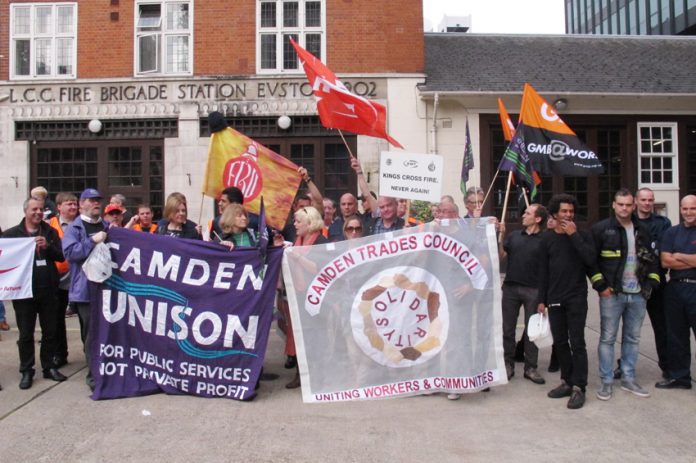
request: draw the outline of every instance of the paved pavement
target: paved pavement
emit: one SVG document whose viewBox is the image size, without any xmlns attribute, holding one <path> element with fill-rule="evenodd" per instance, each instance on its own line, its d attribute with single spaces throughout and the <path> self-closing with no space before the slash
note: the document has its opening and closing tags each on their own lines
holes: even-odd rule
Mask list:
<svg viewBox="0 0 696 463">
<path fill-rule="evenodd" d="M 637 373 L 638 381 L 652 393 L 652 398 L 639 398 L 616 388 L 614 397 L 606 403 L 594 398 L 597 380 L 598 309 L 593 292 L 586 336 L 590 361 L 590 382 L 587 405 L 577 412 L 566 409 L 566 400 L 547 399 L 546 392 L 558 383 L 558 374 L 546 373 L 550 349 L 541 350 L 540 361 L 548 385 L 538 386 L 522 378 L 522 366 L 517 364 L 517 374 L 508 385 L 495 388 L 490 392 L 465 395 L 460 401 L 448 401 L 443 394 L 381 401 L 303 405 L 299 390 L 286 390 L 283 385 L 292 378 L 292 372 L 284 369 L 281 338 L 272 333 L 265 370 L 282 374 L 278 381 L 262 383 L 259 397 L 251 403 L 158 394 L 146 397 L 95 402 L 89 399 L 77 319 L 68 318 L 70 363 L 61 370 L 71 378 L 60 384 L 37 377 L 33 387 L 26 391 L 18 390 L 16 332 L 10 304 L 7 311 L 13 330 L 1 333 L 0 353 L 0 431 L 0 462 L 50 461 L 123 462 L 137 461 L 338 462 L 387 462 L 536 461 L 652 461 L 693 462 L 696 458 L 696 441 L 692 435 L 696 425 L 696 390 L 661 391 L 653 388 L 659 376 L 651 328 L 646 316 Z"/>
</svg>

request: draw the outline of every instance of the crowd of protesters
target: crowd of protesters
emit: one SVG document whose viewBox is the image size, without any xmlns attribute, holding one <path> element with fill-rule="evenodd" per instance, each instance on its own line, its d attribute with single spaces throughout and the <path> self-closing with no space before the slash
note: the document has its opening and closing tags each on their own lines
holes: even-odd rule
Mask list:
<svg viewBox="0 0 696 463">
<path fill-rule="evenodd" d="M 696 196 L 684 196 L 680 205 L 681 223 L 675 226 L 654 211 L 654 193 L 644 187 L 635 193 L 622 188 L 613 197 L 611 216 L 582 231 L 575 223 L 578 201 L 570 195 L 554 195 L 547 207 L 532 203 L 523 211 L 520 229 L 507 233 L 505 224 L 488 217 L 499 231 L 499 256 L 507 269 L 502 290 L 502 310 L 504 358 L 508 380 L 515 376 L 515 360 L 524 362 L 524 377 L 536 384 L 546 384 L 538 365 L 538 350 L 527 336 L 527 322 L 535 312 L 547 314 L 554 341 L 550 372 L 560 369 L 561 383 L 546 394 L 551 398 L 568 398 L 567 408 L 576 409 L 583 406 L 588 382 L 588 363 L 584 331 L 588 307 L 587 278 L 599 295 L 601 330 L 598 348 L 599 365 L 597 399 L 610 400 L 615 379 L 620 380 L 621 389 L 643 398 L 651 394 L 635 380 L 641 328 L 646 312 L 651 319 L 662 378 L 654 387 L 665 389 L 690 389 L 690 330 L 696 331 Z M 106 240 L 109 227 L 119 227 L 177 238 L 213 241 L 230 250 L 259 246 L 259 216 L 245 210 L 243 193 L 235 187 L 225 188 L 218 199 L 216 217 L 204 228 L 188 218 L 187 198 L 179 192 L 168 195 L 161 219 L 155 220 L 151 206 L 140 203 L 129 213 L 124 195 L 114 194 L 106 204 L 100 192 L 89 187 L 78 196 L 65 192 L 58 193 L 53 203 L 44 187 L 36 187 L 24 204 L 24 216 L 18 225 L 6 231 L 1 237 L 35 237 L 33 298 L 12 301 L 19 337 L 20 389 L 31 388 L 34 375 L 34 333 L 37 316 L 41 327 L 40 360 L 44 378 L 58 382 L 68 379 L 58 370 L 68 362 L 65 316 L 78 315 L 83 346 L 90 345 L 90 294 L 82 265 L 95 245 Z M 298 169 L 306 188 L 298 192 L 284 230 L 269 230 L 272 246 L 310 246 L 391 232 L 423 223 L 409 212 L 409 202 L 371 193 L 358 160 L 350 159 L 362 194 L 344 193 L 337 201 L 322 196 L 305 168 Z M 433 221 L 481 218 L 485 199 L 483 190 L 471 187 L 464 196 L 465 213 L 461 214 L 453 197 L 444 196 L 429 208 Z M 286 335 L 285 367 L 297 371 L 287 389 L 301 386 L 286 294 L 280 281 L 276 306 L 282 315 L 279 326 Z M 514 342 L 520 307 L 524 308 L 525 331 L 519 343 Z M 614 350 L 621 324 L 621 345 L 618 366 L 614 369 Z M 0 305 L 0 330 L 11 329 Z M 86 383 L 94 389 L 92 374 L 88 371 Z M 89 349 L 83 349 L 89 366 Z M 276 379 L 278 375 L 267 374 L 265 379 Z"/>
</svg>

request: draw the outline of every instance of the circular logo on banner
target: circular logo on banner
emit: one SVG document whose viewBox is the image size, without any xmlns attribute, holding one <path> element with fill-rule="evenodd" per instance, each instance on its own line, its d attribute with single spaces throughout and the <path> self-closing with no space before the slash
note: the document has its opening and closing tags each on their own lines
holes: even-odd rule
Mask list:
<svg viewBox="0 0 696 463">
<path fill-rule="evenodd" d="M 377 363 L 391 367 L 407 367 L 425 362 L 439 353 L 446 341 L 449 325 L 449 317 L 447 301 L 443 287 L 437 277 L 422 268 L 414 267 L 394 267 L 380 272 L 365 282 L 359 290 L 353 304 L 351 315 L 351 324 L 354 338 L 361 349 Z"/>
<path fill-rule="evenodd" d="M 226 164 L 223 173 L 223 184 L 227 187 L 233 186 L 239 188 L 242 192 L 244 196 L 244 204 L 252 201 L 259 195 L 262 189 L 262 178 L 259 166 L 254 158 L 249 156 L 242 156 L 229 160 Z"/>
</svg>

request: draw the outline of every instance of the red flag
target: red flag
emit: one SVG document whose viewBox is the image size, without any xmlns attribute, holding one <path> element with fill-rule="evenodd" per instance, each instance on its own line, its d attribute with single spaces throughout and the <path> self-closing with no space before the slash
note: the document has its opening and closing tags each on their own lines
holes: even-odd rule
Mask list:
<svg viewBox="0 0 696 463">
<path fill-rule="evenodd" d="M 403 149 L 402 145 L 386 133 L 386 110 L 385 106 L 352 93 L 344 85 L 322 62 L 290 38 L 309 81 L 312 86 L 317 103 L 317 107 L 322 125 L 328 128 L 332 128 L 385 139 L 393 145 Z"/>
</svg>

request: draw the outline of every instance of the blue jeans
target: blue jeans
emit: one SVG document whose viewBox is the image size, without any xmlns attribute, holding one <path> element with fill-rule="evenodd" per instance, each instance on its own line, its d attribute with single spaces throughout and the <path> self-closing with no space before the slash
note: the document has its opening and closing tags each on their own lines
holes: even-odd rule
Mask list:
<svg viewBox="0 0 696 463">
<path fill-rule="evenodd" d="M 3 301 L 0 301 L 0 321 L 5 321 L 6 319 L 6 311 L 5 306 Z"/>
<path fill-rule="evenodd" d="M 646 299 L 640 294 L 630 294 L 620 293 L 605 297 L 600 297 L 601 331 L 598 349 L 599 363 L 599 375 L 603 383 L 612 383 L 614 378 L 613 370 L 614 354 L 614 347 L 621 319 L 623 319 L 621 354 L 621 363 L 622 379 L 630 381 L 635 380 L 635 367 L 639 351 L 639 343 L 642 324 L 646 313 Z"/>
</svg>

